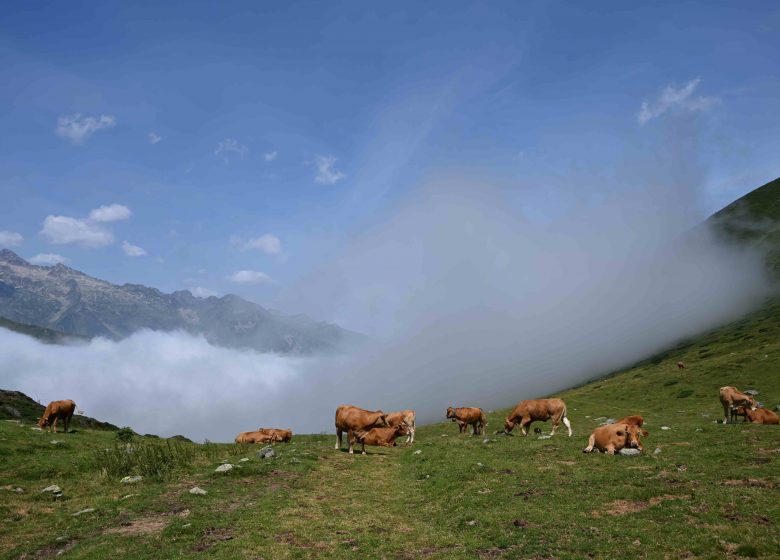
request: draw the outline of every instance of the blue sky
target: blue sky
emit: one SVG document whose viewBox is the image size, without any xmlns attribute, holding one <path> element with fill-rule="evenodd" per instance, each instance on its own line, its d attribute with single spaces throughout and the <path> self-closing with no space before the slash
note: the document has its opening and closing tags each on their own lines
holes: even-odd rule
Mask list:
<svg viewBox="0 0 780 560">
<path fill-rule="evenodd" d="M 693 125 L 702 174 L 691 224 L 780 173 L 780 4 L 769 2 L 578 3 L 546 2 L 439 2 L 372 5 L 357 2 L 103 3 L 98 7 L 79 2 L 21 3 L 4 6 L 0 29 L 0 194 L 0 244 L 45 264 L 63 257 L 69 265 L 109 281 L 143 283 L 163 290 L 190 289 L 199 294 L 234 292 L 272 307 L 279 294 L 338 252 L 357 233 L 387 218 L 399 201 L 425 181 L 454 174 L 516 190 L 516 201 L 529 220 L 540 220 L 559 211 L 568 196 L 599 197 L 591 177 L 624 167 L 638 154 L 661 145 L 678 118 Z"/>
</svg>

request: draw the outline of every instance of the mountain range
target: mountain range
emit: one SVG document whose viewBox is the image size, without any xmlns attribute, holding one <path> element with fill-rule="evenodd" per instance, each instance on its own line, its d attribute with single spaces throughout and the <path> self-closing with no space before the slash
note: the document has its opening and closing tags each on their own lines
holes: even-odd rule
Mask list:
<svg viewBox="0 0 780 560">
<path fill-rule="evenodd" d="M 235 295 L 201 298 L 185 290 L 167 294 L 153 288 L 135 284 L 116 285 L 90 276 L 62 264 L 51 266 L 39 266 L 31 264 L 9 249 L 2 249 L 0 253 L 0 316 L 13 322 L 45 328 L 80 337 L 102 337 L 119 340 L 141 329 L 168 331 L 180 330 L 205 337 L 210 343 L 222 346 L 285 354 L 309 354 L 335 351 L 342 347 L 361 343 L 366 337 L 332 324 L 316 321 L 304 315 L 288 315 L 266 308 Z"/>
</svg>

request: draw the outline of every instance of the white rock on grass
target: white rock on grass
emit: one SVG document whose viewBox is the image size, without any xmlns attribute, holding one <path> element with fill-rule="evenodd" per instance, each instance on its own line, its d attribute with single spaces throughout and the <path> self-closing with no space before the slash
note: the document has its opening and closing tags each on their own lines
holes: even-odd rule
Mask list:
<svg viewBox="0 0 780 560">
<path fill-rule="evenodd" d="M 29 429 L 36 431 L 43 431 L 42 428 L 41 428 L 37 426 L 34 426 Z"/>
<path fill-rule="evenodd" d="M 123 477 L 120 481 L 120 483 L 127 484 L 134 484 L 141 481 L 143 477 L 139 475 L 135 475 L 131 476 L 127 476 Z"/>
<path fill-rule="evenodd" d="M 61 488 L 57 485 L 51 485 L 41 490 L 42 493 L 49 492 L 56 494 L 58 493 L 62 493 L 62 492 Z"/>
<path fill-rule="evenodd" d="M 129 494 L 120 498 L 120 501 L 123 501 L 132 497 L 138 496 L 140 494 Z"/>
<path fill-rule="evenodd" d="M 233 465 L 228 463 L 227 464 L 223 464 L 217 467 L 215 470 L 216 473 L 223 473 L 228 472 L 233 469 Z"/>
<path fill-rule="evenodd" d="M 672 429 L 668 426 L 661 426 L 661 430 L 669 430 Z"/>
<path fill-rule="evenodd" d="M 247 457 L 240 459 L 239 462 L 248 462 L 249 460 L 249 458 L 245 458 Z"/>
<path fill-rule="evenodd" d="M 264 448 L 259 451 L 258 450 L 258 454 L 261 458 L 265 459 L 268 458 L 272 458 L 276 456 L 274 449 L 271 447 L 264 447 Z"/>
<path fill-rule="evenodd" d="M 71 515 L 75 516 L 79 516 L 83 514 L 90 513 L 95 511 L 95 508 L 86 508 L 82 510 Z"/>
<path fill-rule="evenodd" d="M 201 488 L 196 486 L 189 490 L 189 493 L 195 495 L 205 495 L 209 492 Z"/>
<path fill-rule="evenodd" d="M 637 456 L 641 453 L 639 449 L 629 448 L 624 448 L 619 451 L 620 455 L 627 456 Z"/>
<path fill-rule="evenodd" d="M 549 435 L 539 435 L 537 439 L 541 440 L 548 439 L 549 439 L 553 436 Z"/>
<path fill-rule="evenodd" d="M 653 455 L 657 455 L 661 454 L 662 451 L 660 447 L 659 449 L 658 446 L 654 451 Z"/>
<path fill-rule="evenodd" d="M 418 455 L 422 453 L 422 450 L 418 450 L 420 449 L 416 450 L 413 454 Z"/>
<path fill-rule="evenodd" d="M 50 444 L 55 445 L 60 445 L 64 444 L 64 441 L 58 440 L 52 440 L 51 439 Z"/>
<path fill-rule="evenodd" d="M 749 395 L 754 396 L 759 394 L 759 391 L 758 391 L 754 389 L 748 389 L 743 392 Z"/>
</svg>

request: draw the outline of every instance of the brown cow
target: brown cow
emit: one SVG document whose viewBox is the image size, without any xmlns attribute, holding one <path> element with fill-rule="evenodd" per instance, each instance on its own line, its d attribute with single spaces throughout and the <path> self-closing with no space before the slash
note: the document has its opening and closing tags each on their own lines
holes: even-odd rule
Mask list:
<svg viewBox="0 0 780 560">
<path fill-rule="evenodd" d="M 740 406 L 748 407 L 752 410 L 756 410 L 756 405 L 755 401 L 751 396 L 741 392 L 732 386 L 725 386 L 720 388 L 719 394 L 720 400 L 724 410 L 724 419 L 723 424 L 726 424 L 733 420 L 736 421 L 736 417 L 734 413 L 735 409 Z"/>
<path fill-rule="evenodd" d="M 583 453 L 589 453 L 595 450 L 613 455 L 622 449 L 627 448 L 631 448 L 638 449 L 641 453 L 644 449 L 641 443 L 640 436 L 646 436 L 650 434 L 638 426 L 630 424 L 609 424 L 597 428 L 593 431 L 589 438 L 587 447 L 583 449 Z"/>
<path fill-rule="evenodd" d="M 72 400 L 60 400 L 50 402 L 45 409 L 44 413 L 38 420 L 38 425 L 41 429 L 48 427 L 50 432 L 58 433 L 56 427 L 59 419 L 63 419 L 64 429 L 68 433 L 68 427 L 75 410 L 77 404 Z"/>
<path fill-rule="evenodd" d="M 277 437 L 277 441 L 282 442 L 288 443 L 291 441 L 293 433 L 290 429 L 284 429 L 264 428 L 260 427 L 257 431 L 275 435 Z"/>
<path fill-rule="evenodd" d="M 754 411 L 743 406 L 735 409 L 734 412 L 734 416 L 743 416 L 743 422 L 748 420 L 752 423 L 759 424 L 765 424 L 776 425 L 780 423 L 780 418 L 777 414 L 770 410 L 762 407 L 756 408 Z"/>
<path fill-rule="evenodd" d="M 632 416 L 627 416 L 619 419 L 611 423 L 614 424 L 628 424 L 637 426 L 642 427 L 644 423 L 643 417 L 639 415 L 630 415 Z"/>
<path fill-rule="evenodd" d="M 415 428 L 415 423 L 416 415 L 414 410 L 409 409 L 388 413 L 386 417 L 388 425 L 392 427 L 397 426 L 403 423 L 408 427 L 406 444 L 410 444 L 414 442 Z"/>
<path fill-rule="evenodd" d="M 278 435 L 261 431 L 248 431 L 246 432 L 242 432 L 236 436 L 235 441 L 236 444 L 243 443 L 251 444 L 262 443 L 271 443 L 279 441 Z"/>
<path fill-rule="evenodd" d="M 354 445 L 358 441 L 362 447 L 362 454 L 365 454 L 365 445 L 391 447 L 396 446 L 395 441 L 397 437 L 409 434 L 409 428 L 404 422 L 395 426 L 377 428 L 373 428 L 367 431 L 363 430 L 350 431 L 350 446 Z"/>
<path fill-rule="evenodd" d="M 387 427 L 387 422 L 385 413 L 381 411 L 370 411 L 350 405 L 342 405 L 337 408 L 335 415 L 335 423 L 337 439 L 335 449 L 339 450 L 342 445 L 342 433 L 346 431 L 348 436 L 349 448 L 349 453 L 353 455 L 353 443 L 351 440 L 351 432 L 356 431 L 367 431 L 375 427 Z"/>
<path fill-rule="evenodd" d="M 528 427 L 535 421 L 546 421 L 552 418 L 552 426 L 551 435 L 554 435 L 555 431 L 562 420 L 567 429 L 569 437 L 573 436 L 570 422 L 567 417 L 567 410 L 564 401 L 560 399 L 536 399 L 534 400 L 524 400 L 519 402 L 505 420 L 505 433 L 509 434 L 516 425 L 519 424 L 523 435 L 528 436 Z"/>
<path fill-rule="evenodd" d="M 685 369 L 685 365 L 684 362 L 680 361 L 678 361 L 677 364 L 678 369 L 680 370 Z"/>
<path fill-rule="evenodd" d="M 479 435 L 483 433 L 487 424 L 486 416 L 481 408 L 473 407 L 468 407 L 458 408 L 448 407 L 446 417 L 458 423 L 459 427 L 459 433 L 465 432 L 470 424 L 473 428 L 473 435 Z"/>
</svg>

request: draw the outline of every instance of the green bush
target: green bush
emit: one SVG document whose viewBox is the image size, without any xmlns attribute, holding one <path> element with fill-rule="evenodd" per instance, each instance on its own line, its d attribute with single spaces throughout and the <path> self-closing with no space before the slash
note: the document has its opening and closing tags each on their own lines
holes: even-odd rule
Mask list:
<svg viewBox="0 0 780 560">
<path fill-rule="evenodd" d="M 116 432 L 116 438 L 119 442 L 128 443 L 132 441 L 134 436 L 134 431 L 129 427 L 123 427 Z"/>
<path fill-rule="evenodd" d="M 92 466 L 106 476 L 114 478 L 119 478 L 130 475 L 140 475 L 151 478 L 164 479 L 176 470 L 187 468 L 191 465 L 195 455 L 193 445 L 173 442 L 167 440 L 163 443 L 139 442 L 133 445 L 125 444 L 117 444 L 112 448 L 94 450 L 91 460 Z"/>
</svg>

